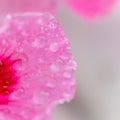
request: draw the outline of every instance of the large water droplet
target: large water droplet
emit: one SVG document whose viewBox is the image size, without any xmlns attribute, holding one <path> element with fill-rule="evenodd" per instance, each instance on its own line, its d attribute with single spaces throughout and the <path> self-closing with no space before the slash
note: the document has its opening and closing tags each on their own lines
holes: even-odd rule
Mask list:
<svg viewBox="0 0 120 120">
<path fill-rule="evenodd" d="M 48 103 L 49 99 L 49 93 L 47 92 L 42 92 L 38 90 L 39 91 L 35 91 L 34 94 L 33 99 L 34 103 L 39 104 L 44 104 Z"/>
<path fill-rule="evenodd" d="M 56 52 L 57 52 L 59 48 L 59 47 L 58 43 L 54 42 L 56 43 L 52 43 L 49 48 L 51 50 L 49 51 Z"/>
<path fill-rule="evenodd" d="M 73 74 L 68 71 L 67 71 L 63 73 L 63 76 L 66 78 L 71 78 L 72 75 Z"/>
<path fill-rule="evenodd" d="M 49 26 L 50 29 L 55 30 L 56 29 L 56 25 L 52 22 L 50 22 L 48 26 Z"/>
<path fill-rule="evenodd" d="M 57 72 L 61 70 L 62 70 L 62 69 L 64 65 L 62 60 L 60 59 L 56 60 L 50 67 L 50 68 L 52 71 L 53 72 Z"/>
<path fill-rule="evenodd" d="M 24 96 L 24 89 L 21 87 L 17 89 L 11 94 L 11 99 L 18 99 Z"/>
<path fill-rule="evenodd" d="M 38 48 L 43 48 L 46 44 L 46 38 L 43 36 L 36 38 L 33 42 L 32 46 Z"/>
</svg>

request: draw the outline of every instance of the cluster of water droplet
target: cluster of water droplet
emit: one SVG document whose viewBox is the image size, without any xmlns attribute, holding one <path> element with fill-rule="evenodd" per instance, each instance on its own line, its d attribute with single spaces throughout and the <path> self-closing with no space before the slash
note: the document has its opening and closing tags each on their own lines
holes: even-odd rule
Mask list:
<svg viewBox="0 0 120 120">
<path fill-rule="evenodd" d="M 0 30 L 0 54 L 4 53 L 7 55 L 13 54 L 12 58 L 19 60 L 13 67 L 16 71 L 16 73 L 19 77 L 19 81 L 15 88 L 15 89 L 9 97 L 10 102 L 6 105 L 0 105 L 0 120 L 40 120 L 49 120 L 56 105 L 56 104 L 71 100 L 74 97 L 75 89 L 74 72 L 76 68 L 76 64 L 73 58 L 71 51 L 70 44 L 67 39 L 60 25 L 57 21 L 51 14 L 45 13 L 26 13 L 22 14 L 8 15 L 5 20 Z"/>
</svg>

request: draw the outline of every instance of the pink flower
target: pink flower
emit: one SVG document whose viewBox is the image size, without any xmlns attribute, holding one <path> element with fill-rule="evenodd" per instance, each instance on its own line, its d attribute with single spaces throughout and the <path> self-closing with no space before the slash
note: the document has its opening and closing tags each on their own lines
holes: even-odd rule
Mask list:
<svg viewBox="0 0 120 120">
<path fill-rule="evenodd" d="M 60 25 L 57 21 L 51 14 L 47 13 L 25 13 L 23 14 L 7 15 L 1 27 L 0 32 L 0 120 L 50 120 L 56 105 L 65 101 L 69 101 L 73 98 L 75 91 L 75 87 L 74 72 L 76 68 L 76 64 L 72 56 L 70 44 L 63 31 Z"/>
<path fill-rule="evenodd" d="M 31 11 L 30 12 L 34 11 L 38 12 L 39 11 L 48 11 L 54 13 L 56 8 L 57 2 L 57 0 L 0 0 L 0 14 L 10 13 L 23 12 L 27 12 Z"/>
<path fill-rule="evenodd" d="M 108 14 L 112 11 L 114 6 L 115 6 L 115 3 L 117 3 L 117 0 L 66 0 L 67 4 L 69 4 L 69 5 L 73 11 L 74 11 L 87 20 L 98 19 L 102 17 L 107 15 Z"/>
</svg>

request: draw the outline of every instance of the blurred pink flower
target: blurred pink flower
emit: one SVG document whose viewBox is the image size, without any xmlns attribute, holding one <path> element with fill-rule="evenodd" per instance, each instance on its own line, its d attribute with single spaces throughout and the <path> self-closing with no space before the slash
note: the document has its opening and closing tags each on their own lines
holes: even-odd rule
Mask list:
<svg viewBox="0 0 120 120">
<path fill-rule="evenodd" d="M 70 101 L 74 97 L 75 91 L 75 87 L 74 72 L 76 68 L 76 64 L 72 56 L 70 44 L 63 31 L 60 25 L 52 15 L 48 13 L 25 13 L 23 14 L 7 15 L 6 18 L 2 24 L 0 31 L 0 120 L 50 120 L 56 105 L 65 101 Z"/>
<path fill-rule="evenodd" d="M 76 12 L 81 16 L 87 20 L 99 19 L 104 16 L 105 16 L 110 13 L 113 9 L 114 6 L 117 1 L 118 0 L 65 0 L 66 2 L 72 10 Z"/>
<path fill-rule="evenodd" d="M 0 14 L 12 13 L 21 12 L 27 12 L 38 11 L 36 12 L 41 11 L 48 11 L 54 13 L 56 8 L 57 2 L 57 0 L 0 0 Z"/>
</svg>

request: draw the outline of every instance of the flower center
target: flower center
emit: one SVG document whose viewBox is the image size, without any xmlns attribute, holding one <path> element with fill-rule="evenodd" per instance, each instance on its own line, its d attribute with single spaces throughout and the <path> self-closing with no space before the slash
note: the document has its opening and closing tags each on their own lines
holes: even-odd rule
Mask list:
<svg viewBox="0 0 120 120">
<path fill-rule="evenodd" d="M 18 60 L 13 60 L 12 61 L 11 56 L 6 57 L 0 56 L 0 104 L 8 104 L 8 102 L 10 102 L 9 98 L 10 94 L 14 91 L 15 87 L 15 86 L 18 82 L 18 78 L 16 74 L 16 69 L 15 71 L 14 65 L 17 61 Z"/>
</svg>

